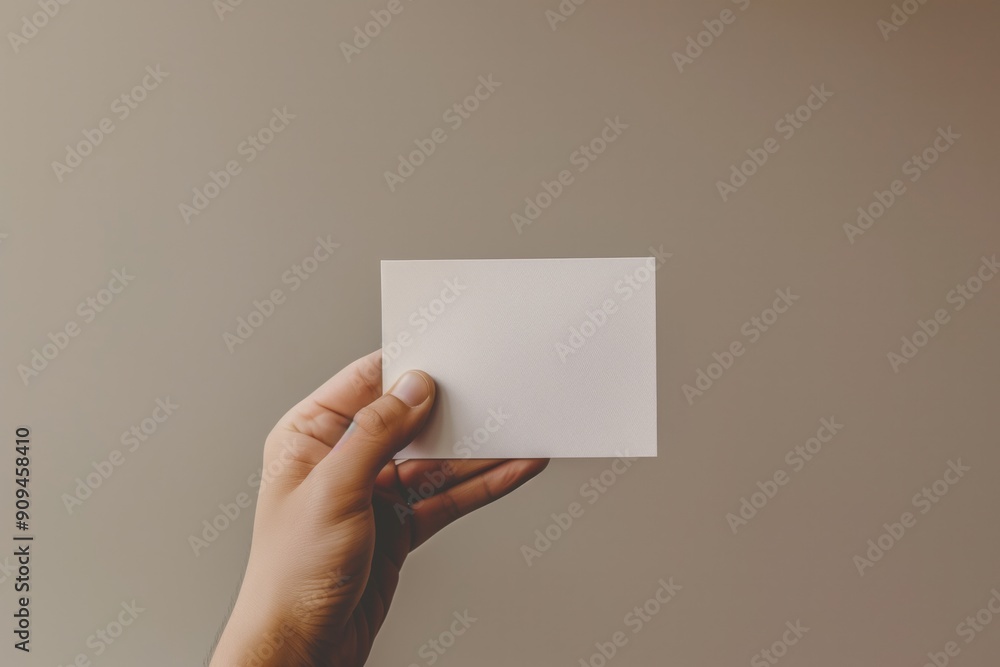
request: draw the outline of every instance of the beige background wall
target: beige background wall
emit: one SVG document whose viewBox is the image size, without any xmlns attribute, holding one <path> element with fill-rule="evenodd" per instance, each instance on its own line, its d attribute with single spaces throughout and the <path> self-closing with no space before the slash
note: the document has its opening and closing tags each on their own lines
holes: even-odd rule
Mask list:
<svg viewBox="0 0 1000 667">
<path fill-rule="evenodd" d="M 655 246 L 672 255 L 658 272 L 660 457 L 635 464 L 529 567 L 521 553 L 610 461 L 558 461 L 520 493 L 453 527 L 414 554 L 371 664 L 429 665 L 425 645 L 467 609 L 477 620 L 436 665 L 577 665 L 621 629 L 628 640 L 611 662 L 620 666 L 749 664 L 797 621 L 810 630 L 780 661 L 788 665 L 918 665 L 956 640 L 956 666 L 994 665 L 1000 652 L 1000 621 L 965 641 L 956 626 L 985 606 L 1000 579 L 996 514 L 999 281 L 988 282 L 960 311 L 947 295 L 1000 249 L 997 215 L 997 3 L 929 1 L 885 40 L 877 22 L 892 15 L 892 2 L 664 2 L 590 0 L 552 31 L 544 13 L 558 2 L 414 0 L 349 64 L 340 48 L 383 2 L 244 2 L 220 18 L 211 2 L 71 1 L 25 44 L 0 43 L 0 241 L 4 445 L 0 468 L 4 544 L 8 540 L 15 425 L 33 429 L 34 650 L 27 662 L 10 650 L 11 577 L 2 570 L 3 664 L 62 665 L 84 652 L 99 666 L 202 664 L 237 587 L 251 535 L 248 509 L 196 557 L 188 539 L 252 486 L 264 436 L 283 411 L 347 362 L 379 346 L 379 259 L 638 255 Z M 562 169 L 573 169 L 575 182 L 520 235 L 509 218 Z M 276 287 L 289 298 L 231 354 L 222 336 Z M 438 126 L 448 139 L 393 193 L 383 175 Z M 906 189 L 878 222 L 851 243 L 843 227 L 898 177 Z M 178 208 L 232 159 L 242 172 L 188 225 Z M 771 136 L 779 149 L 725 202 L 715 184 Z M 681 73 L 671 56 L 727 7 L 736 19 Z M 115 128 L 61 183 L 51 165 L 107 116 Z M 907 510 L 917 521 L 862 577 L 853 559 Z M 726 517 L 779 470 L 789 482 L 735 535 Z M 681 390 L 736 340 L 747 350 L 691 405 Z M 913 359 L 894 372 L 887 357 L 941 308 L 949 319 Z M 629 126 L 582 174 L 570 162 L 572 152 L 598 134 L 606 117 Z M 294 292 L 281 276 L 327 236 L 342 247 Z M 71 321 L 81 328 L 41 373 L 24 384 L 17 369 Z M 101 656 L 86 641 L 133 600 L 146 611 Z M 124 462 L 71 514 L 62 499 L 117 448 Z M 671 577 L 684 588 L 636 634 L 625 616 Z M 949 127 L 961 137 L 914 183 L 902 166 Z M 844 428 L 800 471 L 785 459 L 831 416 Z M 501 85 L 458 129 L 441 116 L 491 74 Z M 131 453 L 119 438 L 168 398 L 180 407 Z M 251 163 L 238 146 L 285 107 L 295 117 Z M 76 309 L 124 268 L 135 278 L 89 323 Z M 757 339 L 740 331 L 787 287 L 800 299 Z M 813 85 L 834 93 L 789 139 L 774 125 L 807 100 Z M 158 65 L 167 75 L 124 120 L 111 104 Z M 957 461 L 969 469 L 938 503 L 912 500 Z M 0 13 L 2 32 L 18 31 L 38 4 L 13 0 Z"/>
</svg>

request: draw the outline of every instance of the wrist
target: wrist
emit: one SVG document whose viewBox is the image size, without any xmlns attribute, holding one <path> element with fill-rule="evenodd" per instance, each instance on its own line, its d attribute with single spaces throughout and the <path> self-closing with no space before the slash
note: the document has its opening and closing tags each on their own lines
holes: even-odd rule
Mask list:
<svg viewBox="0 0 1000 667">
<path fill-rule="evenodd" d="M 269 609 L 264 605 L 255 603 L 251 596 L 246 595 L 241 591 L 237 603 L 221 637 L 211 662 L 211 667 L 304 667 L 308 665 L 296 648 L 298 633 L 286 616 Z"/>
</svg>

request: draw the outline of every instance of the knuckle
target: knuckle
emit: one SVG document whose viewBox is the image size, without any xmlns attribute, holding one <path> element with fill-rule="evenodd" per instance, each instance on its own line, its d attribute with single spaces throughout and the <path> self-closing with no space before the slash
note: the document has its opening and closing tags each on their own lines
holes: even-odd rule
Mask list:
<svg viewBox="0 0 1000 667">
<path fill-rule="evenodd" d="M 495 488 L 485 476 L 481 477 L 481 490 L 486 505 L 498 500 L 501 494 L 498 488 Z M 512 480 L 512 474 L 505 472 L 503 477 L 498 485 L 500 489 L 506 487 Z"/>
<path fill-rule="evenodd" d="M 381 439 L 386 437 L 392 433 L 391 418 L 383 409 L 376 404 L 372 404 L 362 408 L 355 414 L 354 421 L 356 428 L 361 432 L 374 439 Z"/>
<path fill-rule="evenodd" d="M 458 519 L 461 518 L 462 514 L 460 507 L 452 494 L 446 493 L 442 495 L 442 508 L 447 520 L 449 523 Z"/>
<path fill-rule="evenodd" d="M 374 398 L 382 394 L 382 384 L 381 363 L 374 361 L 369 362 L 365 361 L 358 366 L 352 375 L 351 379 L 353 387 L 358 395 L 367 396 Z"/>
</svg>

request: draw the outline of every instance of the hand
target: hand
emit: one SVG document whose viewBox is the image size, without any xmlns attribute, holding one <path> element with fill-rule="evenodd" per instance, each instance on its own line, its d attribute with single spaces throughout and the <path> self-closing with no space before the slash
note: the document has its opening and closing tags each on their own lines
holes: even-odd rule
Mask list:
<svg viewBox="0 0 1000 667">
<path fill-rule="evenodd" d="M 264 469 L 254 524 L 251 551 L 244 581 L 232 614 L 211 662 L 213 667 L 331 666 L 350 667 L 363 665 L 388 611 L 403 563 L 410 552 L 453 521 L 509 493 L 543 470 L 549 460 L 408 460 L 397 465 L 391 457 L 411 441 L 426 421 L 435 397 L 435 382 L 425 373 L 413 370 L 403 375 L 390 391 L 382 396 L 380 349 L 346 367 L 287 413 L 269 434 L 264 447 Z"/>
</svg>

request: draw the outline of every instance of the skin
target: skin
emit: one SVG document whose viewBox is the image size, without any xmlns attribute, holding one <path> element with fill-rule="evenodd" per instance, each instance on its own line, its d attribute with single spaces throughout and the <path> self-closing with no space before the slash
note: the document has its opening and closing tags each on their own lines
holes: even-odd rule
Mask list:
<svg viewBox="0 0 1000 667">
<path fill-rule="evenodd" d="M 264 478 L 260 489 L 249 562 L 239 596 L 212 660 L 211 667 L 250 667 L 359 666 L 365 664 L 375 637 L 384 622 L 407 555 L 449 523 L 504 496 L 542 471 L 549 460 L 411 460 L 396 464 L 391 457 L 412 440 L 427 420 L 435 398 L 434 381 L 423 371 L 409 371 L 384 395 L 381 386 L 381 349 L 350 364 L 287 413 L 266 438 L 264 450 Z M 421 498 L 408 507 L 407 498 Z"/>
</svg>

